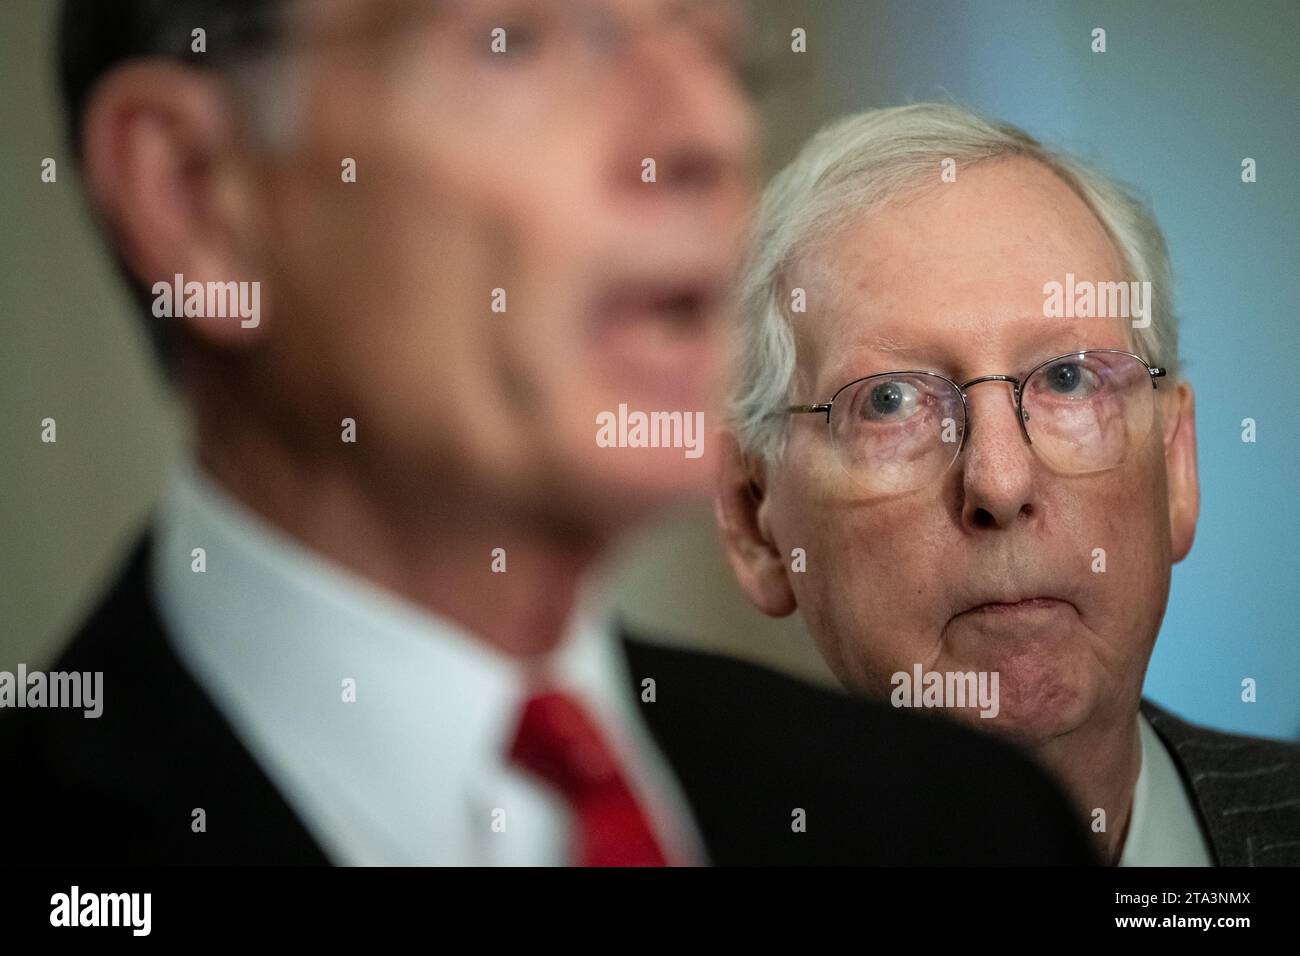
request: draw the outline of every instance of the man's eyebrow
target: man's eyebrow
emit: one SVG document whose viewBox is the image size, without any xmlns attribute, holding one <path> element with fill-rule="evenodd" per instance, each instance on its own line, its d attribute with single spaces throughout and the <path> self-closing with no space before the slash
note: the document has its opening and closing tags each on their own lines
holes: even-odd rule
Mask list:
<svg viewBox="0 0 1300 956">
<path fill-rule="evenodd" d="M 869 338 L 842 349 L 839 359 L 828 364 L 830 379 L 822 384 L 832 389 L 842 386 L 851 378 L 902 370 L 905 363 L 910 368 L 915 368 L 918 356 L 936 354 L 936 350 L 909 346 L 892 337 L 882 334 L 873 334 Z M 867 363 L 860 357 L 863 352 L 873 352 L 888 356 L 884 363 Z M 935 363 L 927 363 L 925 370 Z"/>
<path fill-rule="evenodd" d="M 1111 347 L 1100 343 L 1103 337 L 1090 330 L 1082 331 L 1078 325 L 1070 328 L 1046 330 L 1041 334 L 1026 340 L 1020 360 L 1027 365 L 1022 371 L 1027 371 L 1029 366 L 1056 357 L 1091 348 Z M 1122 342 L 1121 347 L 1125 350 L 1129 350 L 1129 344 Z"/>
<path fill-rule="evenodd" d="M 958 369 L 949 368 L 950 360 L 960 361 L 960 357 L 953 354 L 950 344 L 932 342 L 916 345 L 906 344 L 896 336 L 885 333 L 874 333 L 842 349 L 840 360 L 833 364 L 835 379 L 904 370 L 929 371 L 952 376 Z M 1081 342 L 1077 331 L 1052 327 L 1026 340 L 1021 361 L 1024 368 L 1003 370 L 997 374 L 1018 374 L 1028 370 L 1030 365 L 1089 347 Z M 867 352 L 876 353 L 885 357 L 886 364 L 868 366 L 860 356 Z"/>
</svg>

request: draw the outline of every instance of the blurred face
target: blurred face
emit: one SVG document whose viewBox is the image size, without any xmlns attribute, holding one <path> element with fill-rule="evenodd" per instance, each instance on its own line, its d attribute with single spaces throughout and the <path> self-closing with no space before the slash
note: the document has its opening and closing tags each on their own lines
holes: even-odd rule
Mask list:
<svg viewBox="0 0 1300 956">
<path fill-rule="evenodd" d="M 413 494 L 459 486 L 523 511 L 543 511 L 559 522 L 608 526 L 702 485 L 705 466 L 681 449 L 603 448 L 596 443 L 598 414 L 619 410 L 711 412 L 722 370 L 727 281 L 735 268 L 751 195 L 752 120 L 730 61 L 744 39 L 738 7 L 725 2 L 478 0 L 435 4 L 376 42 L 340 39 L 361 32 L 350 22 L 395 5 L 332 5 L 305 26 L 291 114 L 302 118 L 287 150 L 258 172 L 259 244 L 250 255 L 267 287 L 260 338 L 248 355 L 284 429 L 307 441 L 304 417 L 327 423 L 320 442 L 337 446 L 337 421 L 355 417 L 369 464 Z M 356 160 L 356 183 L 340 181 L 344 157 Z M 504 53 L 492 50 L 494 28 L 504 29 Z"/>
<path fill-rule="evenodd" d="M 783 459 L 764 473 L 755 522 L 777 557 L 805 548 L 807 572 L 790 573 L 788 557 L 774 582 L 732 553 L 752 596 L 770 612 L 785 611 L 784 594 L 801 609 L 824 656 L 843 682 L 870 695 L 888 697 L 897 671 L 999 672 L 1000 713 L 990 721 L 969 708 L 956 716 L 1037 744 L 1106 715 L 1133 713 L 1168 593 L 1171 562 L 1185 554 L 1191 539 L 1181 476 L 1174 506 L 1167 481 L 1167 454 L 1183 476 L 1190 426 L 1177 438 L 1178 402 L 1191 394 L 1162 380 L 1151 434 L 1120 465 L 1087 475 L 1059 475 L 1043 462 L 1021 432 L 1009 383 L 989 382 L 970 387 L 967 444 L 947 473 L 921 488 L 895 495 L 873 495 L 854 482 L 832 452 L 824 416 L 793 415 Z M 917 192 L 898 204 L 873 212 L 795 269 L 787 284 L 806 287 L 810 308 L 797 331 L 798 366 L 792 401 L 825 402 L 843 385 L 862 376 L 903 369 L 937 371 L 961 383 L 991 373 L 1022 377 L 1043 360 L 1086 347 L 1135 350 L 1128 320 L 1044 318 L 1044 284 L 1074 274 L 1078 280 L 1119 281 L 1128 278 L 1102 226 L 1069 188 L 1045 167 L 1017 158 L 966 169 L 955 182 Z M 1105 572 L 1097 572 L 1095 548 L 1105 550 Z"/>
</svg>

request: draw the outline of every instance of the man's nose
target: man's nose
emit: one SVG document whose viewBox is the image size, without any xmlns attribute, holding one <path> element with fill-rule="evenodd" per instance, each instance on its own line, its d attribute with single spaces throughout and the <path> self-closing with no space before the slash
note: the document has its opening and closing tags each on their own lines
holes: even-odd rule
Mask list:
<svg viewBox="0 0 1300 956">
<path fill-rule="evenodd" d="M 750 103 L 734 77 L 723 66 L 696 49 L 689 49 L 689 39 L 670 29 L 646 31 L 636 44 L 629 68 L 629 101 L 635 105 L 626 119 L 632 125 L 638 171 L 646 158 L 655 160 L 655 184 L 661 188 L 660 196 L 696 201 L 708 198 L 747 196 L 755 184 L 755 157 L 758 126 Z"/>
<path fill-rule="evenodd" d="M 1035 482 L 1036 466 L 1034 454 L 1017 419 L 1017 410 L 1012 383 L 988 381 L 973 385 L 968 392 L 968 433 L 961 460 L 962 522 L 969 529 L 1009 529 L 1019 521 L 1032 519 L 1040 508 Z"/>
</svg>

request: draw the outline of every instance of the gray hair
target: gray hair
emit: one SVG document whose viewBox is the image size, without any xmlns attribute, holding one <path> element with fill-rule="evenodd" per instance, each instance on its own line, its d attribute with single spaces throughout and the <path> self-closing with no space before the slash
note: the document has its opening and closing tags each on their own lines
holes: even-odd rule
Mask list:
<svg viewBox="0 0 1300 956">
<path fill-rule="evenodd" d="M 1149 362 L 1166 367 L 1173 378 L 1178 373 L 1177 322 L 1172 305 L 1173 282 L 1166 243 L 1152 212 L 1135 194 L 1072 157 L 1047 148 L 1016 126 L 986 120 L 952 104 L 925 103 L 868 111 L 839 119 L 822 128 L 768 185 L 761 202 L 741 283 L 740 361 L 729 409 L 730 423 L 745 453 L 772 462 L 782 454 L 787 416 L 781 413 L 787 403 L 796 363 L 795 343 L 784 280 L 790 266 L 845 226 L 933 176 L 943 160 L 952 159 L 962 168 L 993 159 L 1018 156 L 1035 160 L 1052 170 L 1089 206 L 1111 238 L 1132 280 L 1151 281 L 1152 309 L 1149 326 L 1134 330 L 1137 351 Z"/>
</svg>

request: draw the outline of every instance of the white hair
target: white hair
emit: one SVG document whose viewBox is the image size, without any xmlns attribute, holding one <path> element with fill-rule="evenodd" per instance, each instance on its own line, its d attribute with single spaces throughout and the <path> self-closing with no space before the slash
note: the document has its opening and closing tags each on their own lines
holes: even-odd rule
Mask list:
<svg viewBox="0 0 1300 956">
<path fill-rule="evenodd" d="M 784 444 L 787 405 L 796 359 L 788 293 L 783 284 L 789 267 L 843 227 L 938 174 L 943 160 L 952 159 L 963 170 L 983 161 L 1016 156 L 1032 159 L 1051 169 L 1087 204 L 1108 233 L 1132 280 L 1151 282 L 1151 324 L 1134 330 L 1135 348 L 1149 363 L 1166 367 L 1171 378 L 1178 374 L 1177 323 L 1172 306 L 1172 277 L 1166 244 L 1153 214 L 1136 195 L 1072 157 L 1049 149 L 1013 125 L 989 121 L 956 106 L 943 103 L 920 104 L 868 111 L 839 119 L 822 128 L 769 184 L 762 198 L 741 283 L 740 361 L 729 408 L 730 423 L 743 450 L 768 462 L 780 457 Z"/>
</svg>

